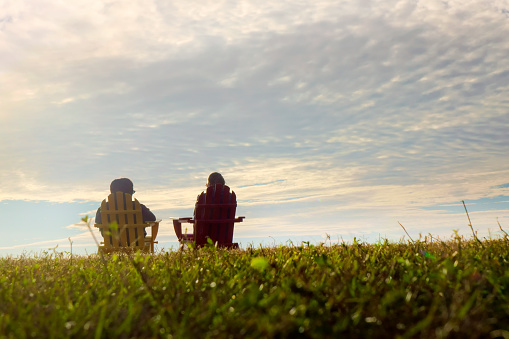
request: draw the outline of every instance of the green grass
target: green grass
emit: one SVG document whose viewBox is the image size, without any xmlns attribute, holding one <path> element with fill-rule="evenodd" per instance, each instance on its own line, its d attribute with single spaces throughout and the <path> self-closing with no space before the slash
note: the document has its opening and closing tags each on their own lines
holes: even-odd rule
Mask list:
<svg viewBox="0 0 509 339">
<path fill-rule="evenodd" d="M 77 337 L 103 338 L 122 337 L 226 338 L 253 337 L 343 337 L 354 338 L 385 337 L 419 338 L 448 337 L 464 338 L 491 337 L 509 338 L 509 242 L 505 239 L 466 240 L 458 238 L 444 242 L 389 243 L 371 244 L 367 243 L 289 246 L 228 251 L 212 248 L 148 255 L 76 256 L 56 253 L 35 257 L 0 258 L 0 337 L 15 338 L 33 337 L 42 338 Z"/>
</svg>

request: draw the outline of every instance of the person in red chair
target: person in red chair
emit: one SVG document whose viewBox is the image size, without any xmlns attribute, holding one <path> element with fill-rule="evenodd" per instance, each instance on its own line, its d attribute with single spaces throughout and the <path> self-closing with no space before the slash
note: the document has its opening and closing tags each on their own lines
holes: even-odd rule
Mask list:
<svg viewBox="0 0 509 339">
<path fill-rule="evenodd" d="M 236 195 L 225 183 L 223 176 L 219 172 L 214 172 L 209 175 L 206 187 L 206 191 L 198 195 L 194 210 L 193 217 L 179 218 L 174 218 L 173 221 L 175 232 L 180 243 L 183 246 L 191 242 L 195 242 L 197 246 L 204 246 L 211 241 L 219 247 L 235 248 L 239 248 L 238 243 L 233 243 L 234 222 L 242 222 L 245 217 L 235 217 L 235 213 L 237 205 Z M 193 224 L 193 233 L 182 233 L 182 223 L 189 223 Z"/>
<path fill-rule="evenodd" d="M 209 175 L 207 184 L 205 185 L 208 187 L 217 184 L 225 185 L 225 180 L 221 174 L 217 172 L 214 172 Z"/>
<path fill-rule="evenodd" d="M 217 184 L 225 186 L 225 180 L 223 176 L 219 173 L 218 172 L 214 172 L 209 175 L 206 186 L 208 188 L 216 185 Z M 202 192 L 197 198 L 197 202 L 201 201 L 205 201 L 206 192 Z M 193 215 L 196 216 L 196 207 Z M 230 191 L 229 196 L 231 199 L 231 193 Z"/>
</svg>

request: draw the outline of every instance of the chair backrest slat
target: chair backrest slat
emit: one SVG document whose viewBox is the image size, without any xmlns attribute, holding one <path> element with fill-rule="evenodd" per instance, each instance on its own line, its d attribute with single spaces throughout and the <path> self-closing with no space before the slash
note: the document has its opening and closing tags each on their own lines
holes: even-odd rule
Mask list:
<svg viewBox="0 0 509 339">
<path fill-rule="evenodd" d="M 228 237 L 228 229 L 230 228 L 227 224 L 227 227 L 223 227 L 226 225 L 216 224 L 218 229 L 218 242 L 223 243 L 227 241 Z M 223 186 L 221 192 L 220 198 L 222 203 L 228 204 L 230 199 L 230 190 L 228 186 Z M 229 219 L 229 212 L 230 206 L 220 206 L 218 212 L 219 216 L 218 218 L 222 220 Z"/>
<path fill-rule="evenodd" d="M 227 219 L 231 219 L 230 220 L 235 218 L 236 207 L 237 205 L 236 196 L 235 192 L 232 191 L 230 196 L 229 203 L 234 205 L 232 206 L 234 207 L 228 207 L 227 214 Z M 228 232 L 226 236 L 227 239 L 232 239 L 233 241 L 234 226 L 234 222 L 230 225 L 232 226 L 227 228 L 227 232 Z"/>
<path fill-rule="evenodd" d="M 207 195 L 212 197 L 210 204 L 221 203 L 222 194 L 222 190 L 223 186 L 219 185 L 215 185 L 207 188 Z M 217 223 L 213 223 L 209 222 L 210 223 L 205 223 L 208 227 L 208 233 L 213 242 L 221 242 L 220 235 L 220 227 Z M 210 207 L 210 220 L 216 220 L 220 219 L 220 211 L 221 207 Z"/>
<path fill-rule="evenodd" d="M 122 232 L 122 242 L 121 242 L 123 246 L 134 246 L 136 237 L 135 234 L 135 229 L 127 227 L 125 225 L 131 225 L 136 224 L 135 217 L 136 219 L 133 203 L 129 201 L 123 201 L 123 205 L 126 212 L 124 216 L 125 218 L 125 222 L 124 227 L 125 227 L 125 232 Z"/>
</svg>

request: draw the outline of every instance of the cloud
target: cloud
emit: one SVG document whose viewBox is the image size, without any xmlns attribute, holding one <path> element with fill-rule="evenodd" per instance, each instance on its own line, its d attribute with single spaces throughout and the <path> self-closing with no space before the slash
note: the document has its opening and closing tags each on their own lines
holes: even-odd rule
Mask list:
<svg viewBox="0 0 509 339">
<path fill-rule="evenodd" d="M 23 249 L 42 249 L 42 248 L 46 249 L 50 247 L 54 248 L 57 244 L 61 243 L 65 243 L 66 240 L 69 244 L 69 239 L 56 239 L 54 240 L 49 240 L 30 243 L 26 244 L 22 244 L 11 246 L 0 247 L 0 250 L 4 250 Z"/>
<path fill-rule="evenodd" d="M 89 225 L 94 231 L 98 231 L 94 229 L 95 219 L 95 212 L 97 211 L 90 211 L 82 214 L 87 216 L 91 214 L 91 216 L 88 220 L 88 226 L 87 223 L 83 221 L 66 226 L 65 227 L 66 229 L 73 230 L 85 231 L 89 231 Z M 98 232 L 95 233 L 99 234 Z"/>
<path fill-rule="evenodd" d="M 110 180 L 124 176 L 134 179 L 140 201 L 165 217 L 190 210 L 210 171 L 224 172 L 246 210 L 261 213 L 251 219 L 257 226 L 269 221 L 271 205 L 282 209 L 281 214 L 310 215 L 309 220 L 333 220 L 333 214 L 351 212 L 351 224 L 359 211 L 374 210 L 388 219 L 422 206 L 507 194 L 506 146 L 509 140 L 507 68 L 509 47 L 506 1 L 340 1 L 218 2 L 206 5 L 194 2 L 130 1 L 76 1 L 64 4 L 46 0 L 34 7 L 26 1 L 8 2 L 0 19 L 0 47 L 4 52 L 0 80 L 0 200 L 101 201 L 107 194 Z M 289 228 L 299 220 L 291 217 L 279 230 Z"/>
</svg>

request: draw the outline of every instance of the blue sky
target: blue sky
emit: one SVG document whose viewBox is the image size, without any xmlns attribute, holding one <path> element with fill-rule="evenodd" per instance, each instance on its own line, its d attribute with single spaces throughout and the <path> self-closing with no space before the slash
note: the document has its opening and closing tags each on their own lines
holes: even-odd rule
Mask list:
<svg viewBox="0 0 509 339">
<path fill-rule="evenodd" d="M 481 236 L 498 235 L 498 221 L 509 230 L 509 99 L 509 3 L 505 0 L 433 1 L 399 0 L 369 1 L 220 1 L 210 4 L 194 1 L 117 1 L 95 0 L 63 2 L 51 0 L 34 2 L 6 0 L 0 18 L 0 228 L 0 255 L 35 253 L 57 246 L 59 250 L 69 250 L 69 237 L 76 253 L 95 252 L 92 237 L 80 220 L 83 215 L 93 216 L 114 178 L 129 177 L 134 181 L 137 198 L 163 220 L 158 247 L 167 249 L 176 244 L 170 217 L 189 216 L 210 172 L 220 171 L 239 198 L 238 214 L 247 217 L 236 229 L 235 238 L 244 245 L 291 241 L 362 238 L 374 242 L 380 236 L 398 240 L 405 234 L 397 222 L 401 222 L 412 236 L 430 233 L 448 238 L 456 229 L 467 236 L 470 231 L 461 200 L 466 201 L 473 224 Z"/>
</svg>

